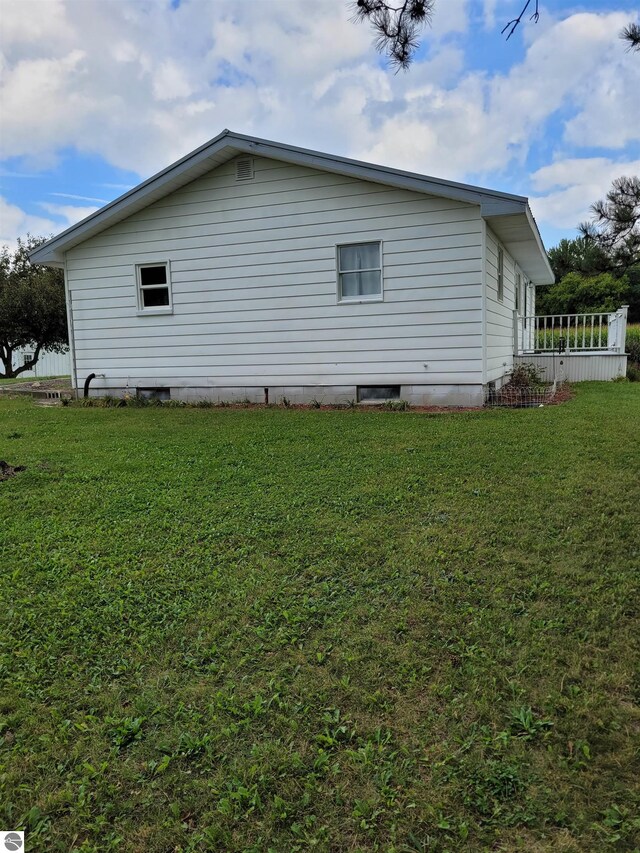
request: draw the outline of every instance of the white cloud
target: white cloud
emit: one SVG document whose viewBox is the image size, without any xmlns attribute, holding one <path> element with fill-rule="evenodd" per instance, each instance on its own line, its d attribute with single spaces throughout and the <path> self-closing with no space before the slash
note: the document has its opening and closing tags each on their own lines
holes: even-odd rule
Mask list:
<svg viewBox="0 0 640 853">
<path fill-rule="evenodd" d="M 46 39 L 34 40 L 26 57 L 15 34 L 25 31 L 27 17 L 40 14 L 48 4 L 11 4 L 9 11 L 19 22 L 2 35 L 6 69 L 0 101 L 6 119 L 0 156 L 43 157 L 68 146 L 101 155 L 115 165 L 149 175 L 227 127 L 283 138 L 298 136 L 297 141 L 309 144 L 316 138 L 328 138 L 326 127 L 335 114 L 334 108 L 316 109 L 310 90 L 334 71 L 360 66 L 366 57 L 368 66 L 351 85 L 367 94 L 366 76 L 378 72 L 369 29 L 349 22 L 349 9 L 343 0 L 323 0 L 322 5 L 282 0 L 254 3 L 219 0 L 214 4 L 185 0 L 173 11 L 167 3 L 82 1 L 61 6 L 62 21 L 68 25 L 67 38 L 58 43 Z M 333 128 L 333 149 L 338 138 L 344 148 L 352 132 L 343 114 Z"/>
<path fill-rule="evenodd" d="M 472 7 L 467 0 L 455 0 L 437 5 L 432 29 L 424 31 L 429 54 L 403 75 L 387 71 L 372 47 L 372 34 L 368 26 L 350 23 L 346 0 L 268 0 L 218 0 L 214 3 L 186 0 L 173 10 L 168 0 L 81 0 L 4 0 L 2 40 L 4 82 L 0 97 L 4 121 L 0 155 L 45 163 L 66 147 L 102 157 L 114 165 L 148 176 L 217 134 L 223 127 L 446 177 L 504 184 L 503 175 L 520 175 L 520 191 L 526 183 L 523 171 L 528 158 L 544 139 L 547 158 L 557 157 L 552 169 L 571 162 L 581 146 L 605 146 L 621 152 L 640 136 L 636 95 L 640 87 L 638 55 L 626 54 L 617 34 L 630 13 L 610 11 L 568 14 L 545 10 L 540 24 L 523 26 L 523 46 L 513 50 L 514 64 L 505 72 L 466 70 L 462 34 L 468 31 Z M 567 183 L 556 188 L 544 187 L 544 169 L 534 175 L 539 217 L 573 226 L 583 213 L 577 213 L 606 190 L 613 153 L 592 180 L 578 166 L 566 170 Z M 516 0 L 485 0 L 476 12 L 488 27 L 512 15 Z M 565 119 L 564 138 L 552 147 L 544 136 L 550 117 Z M 49 210 L 59 220 L 73 215 L 73 204 Z M 466 38 L 500 38 L 471 32 Z"/>
<path fill-rule="evenodd" d="M 75 224 L 100 208 L 97 206 L 52 204 L 47 202 L 40 202 L 40 206 L 46 211 L 60 221 L 57 227 L 66 228 Z"/>
<path fill-rule="evenodd" d="M 13 204 L 4 197 L 0 197 L 0 245 L 8 245 L 13 249 L 17 244 L 17 238 L 29 234 L 46 237 L 52 234 L 59 232 L 81 220 L 99 208 L 95 206 L 63 205 L 42 202 L 38 204 L 49 216 L 42 216 L 30 214 L 17 205 Z"/>
<path fill-rule="evenodd" d="M 79 201 L 83 201 L 96 202 L 100 204 L 106 204 L 108 200 L 100 198 L 74 194 L 59 192 L 51 192 L 50 195 L 52 196 L 65 198 Z"/>
<path fill-rule="evenodd" d="M 640 160 L 613 161 L 607 158 L 570 158 L 559 161 L 538 170 L 531 176 L 532 183 L 536 191 L 544 194 L 530 198 L 533 212 L 537 219 L 559 228 L 576 228 L 579 223 L 590 218 L 590 205 L 606 195 L 614 179 L 623 175 L 640 174 Z"/>
<path fill-rule="evenodd" d="M 82 65 L 87 56 L 81 49 L 75 49 L 60 59 L 49 58 L 23 59 L 5 73 L 0 98 L 3 115 L 3 157 L 25 155 L 34 158 L 44 156 L 52 157 L 57 147 L 69 143 L 73 137 L 81 131 L 85 118 L 92 112 L 92 99 L 77 86 L 77 81 L 82 75 Z"/>
<path fill-rule="evenodd" d="M 640 64 L 637 53 L 633 54 L 623 49 L 617 31 L 608 33 L 604 40 L 604 48 L 600 54 L 600 63 L 592 70 L 581 109 L 575 117 L 568 121 L 565 130 L 566 141 L 577 146 L 593 146 L 614 148 L 622 148 L 631 142 L 640 140 Z"/>
<path fill-rule="evenodd" d="M 567 135 L 576 135 L 576 128 L 593 125 L 599 118 L 593 106 L 592 82 L 614 46 L 623 55 L 617 34 L 627 18 L 623 13 L 602 14 L 578 14 L 548 25 L 545 31 L 536 31 L 523 59 L 505 74 L 470 73 L 462 76 L 454 87 L 445 87 L 433 81 L 420 85 L 411 80 L 405 92 L 402 107 L 386 120 L 371 140 L 365 156 L 391 164 L 405 162 L 411 168 L 445 176 L 463 178 L 465 174 L 501 171 L 512 163 L 523 162 L 549 118 L 560 109 L 573 107 L 574 117 L 568 126 Z M 609 90 L 608 113 L 609 145 L 619 148 L 640 133 L 640 123 L 631 120 L 627 100 L 636 96 L 640 82 L 640 63 L 628 57 L 617 64 L 617 87 Z M 583 144 L 599 144 L 586 139 Z"/>
<path fill-rule="evenodd" d="M 194 88 L 188 79 L 186 72 L 173 60 L 169 60 L 160 63 L 153 80 L 153 92 L 155 99 L 159 101 L 172 100 L 180 98 L 185 98 L 193 93 Z"/>
<path fill-rule="evenodd" d="M 447 3 L 437 3 L 436 6 L 431 29 L 434 36 L 439 37 L 455 32 L 465 32 L 468 28 L 468 0 L 447 0 Z M 427 40 L 429 37 L 429 31 L 427 30 Z"/>
<path fill-rule="evenodd" d="M 13 249 L 19 236 L 24 236 L 28 233 L 39 236 L 47 236 L 59 230 L 59 224 L 48 218 L 30 215 L 16 205 L 12 204 L 3 197 L 0 197 L 0 245 L 7 245 Z"/>
<path fill-rule="evenodd" d="M 484 0 L 483 7 L 483 11 L 484 25 L 485 29 L 490 30 L 495 26 L 496 18 L 496 8 L 499 0 Z"/>
<path fill-rule="evenodd" d="M 2 7 L 2 41 L 14 45 L 26 45 L 30 43 L 39 43 L 42 39 L 59 41 L 69 39 L 73 34 L 73 28 L 66 14 L 64 0 L 17 0 L 3 0 Z"/>
</svg>

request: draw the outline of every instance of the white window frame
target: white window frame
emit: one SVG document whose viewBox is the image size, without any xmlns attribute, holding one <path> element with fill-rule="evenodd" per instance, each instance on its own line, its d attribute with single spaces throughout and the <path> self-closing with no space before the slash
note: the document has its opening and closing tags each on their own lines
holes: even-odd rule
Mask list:
<svg viewBox="0 0 640 853">
<path fill-rule="evenodd" d="M 138 315 L 148 315 L 169 314 L 173 313 L 173 304 L 170 261 L 151 261 L 138 264 L 135 266 Z M 144 289 L 157 289 L 163 285 L 151 285 L 143 286 L 141 279 L 141 270 L 145 268 L 156 267 L 164 267 L 166 271 L 166 286 L 168 290 L 169 304 L 162 306 L 153 306 L 145 307 L 143 301 L 142 294 Z"/>
<path fill-rule="evenodd" d="M 336 244 L 335 249 L 336 260 L 337 288 L 337 300 L 338 304 L 357 304 L 384 301 L 383 247 L 383 242 L 380 238 L 379 239 L 363 240 Z M 365 296 L 347 297 L 342 297 L 341 275 L 356 272 L 369 272 L 372 271 L 379 271 L 380 275 L 380 293 Z M 364 270 L 341 270 L 340 265 L 340 249 L 357 246 L 370 245 L 376 244 L 379 249 L 379 267 L 371 268 Z"/>
<path fill-rule="evenodd" d="M 497 297 L 498 301 L 503 302 L 504 300 L 504 249 L 500 246 L 498 247 L 497 268 Z"/>
</svg>

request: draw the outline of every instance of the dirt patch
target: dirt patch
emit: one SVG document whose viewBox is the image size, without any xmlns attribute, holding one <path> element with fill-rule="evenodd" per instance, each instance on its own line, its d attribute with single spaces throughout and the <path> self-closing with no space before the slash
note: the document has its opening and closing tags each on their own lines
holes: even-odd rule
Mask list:
<svg viewBox="0 0 640 853">
<path fill-rule="evenodd" d="M 25 470 L 25 466 L 13 466 L 3 460 L 0 460 L 0 481 L 8 479 L 21 471 Z"/>
<path fill-rule="evenodd" d="M 548 404 L 551 405 L 560 404 L 571 400 L 575 397 L 575 393 L 573 389 L 570 385 L 565 383 L 558 386 L 555 394 Z"/>
<path fill-rule="evenodd" d="M 0 392 L 4 392 L 8 393 L 12 391 L 17 392 L 47 390 L 71 391 L 71 383 L 69 378 L 41 380 L 34 379 L 22 382 L 9 383 L 5 385 L 0 383 Z"/>
</svg>

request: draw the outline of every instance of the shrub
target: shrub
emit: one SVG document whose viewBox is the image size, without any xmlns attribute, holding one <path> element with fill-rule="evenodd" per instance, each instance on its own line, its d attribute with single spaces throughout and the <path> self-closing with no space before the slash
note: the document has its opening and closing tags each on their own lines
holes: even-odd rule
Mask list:
<svg viewBox="0 0 640 853">
<path fill-rule="evenodd" d="M 628 364 L 626 376 L 627 379 L 632 382 L 640 382 L 640 366 L 633 364 Z"/>
<path fill-rule="evenodd" d="M 544 368 L 540 369 L 531 363 L 521 363 L 514 366 L 509 384 L 513 387 L 528 388 L 538 387 L 547 384 L 542 375 Z"/>
</svg>

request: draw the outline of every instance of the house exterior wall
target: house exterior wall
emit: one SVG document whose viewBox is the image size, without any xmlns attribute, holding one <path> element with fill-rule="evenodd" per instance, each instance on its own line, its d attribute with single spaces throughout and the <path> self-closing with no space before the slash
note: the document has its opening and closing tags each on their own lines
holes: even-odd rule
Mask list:
<svg viewBox="0 0 640 853">
<path fill-rule="evenodd" d="M 514 313 L 516 309 L 516 276 L 520 274 L 521 284 L 521 301 L 518 311 L 520 316 L 533 313 L 535 309 L 535 288 L 531 286 L 511 255 L 500 243 L 495 234 L 487 226 L 486 231 L 485 309 L 486 337 L 485 383 L 494 382 L 500 384 L 512 370 L 514 361 Z M 503 250 L 503 272 L 504 286 L 502 299 L 498 299 L 498 251 L 501 246 Z M 521 325 L 522 320 L 518 320 L 520 338 L 522 334 Z"/>
<path fill-rule="evenodd" d="M 254 158 L 254 180 L 237 182 L 233 160 L 65 253 L 66 276 L 73 320 L 78 385 L 94 372 L 93 393 L 123 393 L 141 387 L 170 387 L 172 397 L 195 397 L 264 399 L 264 387 L 273 388 L 272 401 L 280 394 L 296 399 L 352 399 L 357 385 L 400 385 L 412 402 L 451 401 L 464 405 L 482 403 L 482 221 L 478 206 L 406 191 L 263 158 Z M 337 302 L 336 244 L 382 240 L 384 299 L 346 304 Z M 145 315 L 138 312 L 135 264 L 169 261 L 174 313 Z"/>
<path fill-rule="evenodd" d="M 71 363 L 69 350 L 63 353 L 45 352 L 41 352 L 38 361 L 33 369 L 21 373 L 19 377 L 26 380 L 40 377 L 63 376 L 69 376 L 71 373 Z M 13 356 L 13 362 L 14 368 L 23 364 L 25 356 L 31 356 L 35 350 L 24 348 L 14 351 Z"/>
</svg>

